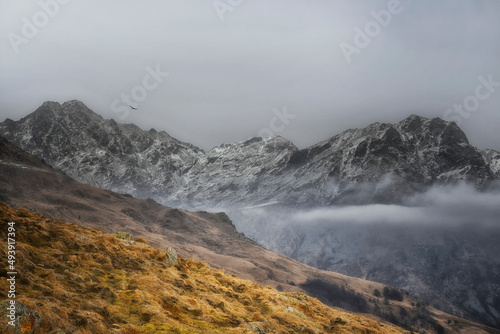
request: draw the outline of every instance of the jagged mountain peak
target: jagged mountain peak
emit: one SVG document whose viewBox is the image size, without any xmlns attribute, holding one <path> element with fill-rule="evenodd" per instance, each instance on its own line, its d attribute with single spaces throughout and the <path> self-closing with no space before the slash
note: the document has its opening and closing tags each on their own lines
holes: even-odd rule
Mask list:
<svg viewBox="0 0 500 334">
<path fill-rule="evenodd" d="M 429 119 L 425 117 L 417 114 L 411 114 L 402 121 L 411 121 L 409 122 L 416 120 L 421 120 L 419 121 L 427 120 Z"/>
<path fill-rule="evenodd" d="M 72 106 L 78 106 L 84 108 L 88 108 L 82 101 L 74 99 L 74 100 L 67 101 L 63 103 L 63 106 L 67 106 L 65 105 Z"/>
<path fill-rule="evenodd" d="M 112 190 L 133 194 L 139 197 L 148 197 L 149 190 L 161 187 L 158 193 L 164 192 L 164 187 L 171 187 L 180 181 L 182 171 L 188 163 L 192 165 L 204 152 L 192 145 L 178 141 L 163 131 L 159 132 L 144 131 L 133 124 L 120 124 L 112 120 L 107 120 L 91 110 L 82 102 L 74 100 L 61 104 L 57 102 L 46 102 L 34 112 L 18 121 L 7 121 L 0 125 L 0 133 L 19 146 L 80 181 Z M 150 175 L 155 175 L 160 170 L 167 170 L 165 174 L 152 180 Z"/>
<path fill-rule="evenodd" d="M 196 151 L 202 151 L 193 145 L 179 141 L 172 137 L 164 131 L 157 131 L 153 129 L 145 131 L 134 124 L 126 124 L 118 123 L 112 119 L 105 119 L 100 115 L 88 108 L 83 102 L 76 100 L 72 100 L 60 104 L 59 102 L 49 101 L 45 102 L 33 112 L 16 122 L 9 119 L 2 123 L 2 127 L 5 128 L 5 132 L 9 133 L 14 130 L 19 131 L 23 131 L 30 135 L 36 134 L 40 127 L 40 123 L 44 123 L 51 126 L 45 131 L 54 131 L 57 129 L 63 128 L 74 131 L 78 136 L 91 137 L 97 140 L 98 134 L 107 135 L 133 137 L 140 139 L 146 137 L 154 138 L 164 141 L 171 141 L 190 148 Z"/>
<path fill-rule="evenodd" d="M 43 120 L 47 118 L 53 118 L 61 113 L 62 106 L 57 102 L 50 101 L 46 101 L 39 107 L 33 112 L 29 114 L 22 118 L 19 122 L 22 123 L 31 120 L 39 121 L 37 120 Z"/>
<path fill-rule="evenodd" d="M 263 140 L 266 146 L 271 146 L 279 148 L 285 148 L 293 150 L 296 150 L 297 148 L 294 143 L 286 138 L 283 137 L 278 135 L 279 136 L 274 136 L 270 138 L 266 139 Z"/>
<path fill-rule="evenodd" d="M 244 141 L 229 144 L 227 143 L 215 147 L 209 152 L 220 152 L 226 150 L 235 150 L 237 151 L 246 148 L 251 148 L 261 150 L 277 150 L 284 149 L 295 150 L 298 148 L 291 141 L 281 136 L 274 136 L 269 138 L 255 137 L 249 139 Z"/>
<path fill-rule="evenodd" d="M 31 117 L 39 119 L 41 117 L 48 117 L 53 119 L 59 117 L 63 116 L 70 117 L 79 117 L 83 116 L 90 117 L 97 120 L 102 120 L 103 118 L 99 115 L 87 107 L 83 102 L 76 100 L 72 100 L 60 104 L 59 102 L 51 101 L 46 101 L 38 108 L 32 113 L 26 116 L 25 118 L 31 118 Z"/>
<path fill-rule="evenodd" d="M 415 114 L 411 114 L 411 115 L 400 121 L 398 124 L 410 130 L 411 131 L 413 131 L 420 127 L 423 122 L 428 121 L 428 118 Z"/>
<path fill-rule="evenodd" d="M 458 125 L 454 122 L 446 121 L 438 117 L 432 118 L 428 118 L 412 114 L 408 117 L 396 124 L 395 125 L 398 130 L 421 139 L 441 139 L 445 137 L 451 138 L 459 143 L 469 144 L 467 137 Z"/>
</svg>

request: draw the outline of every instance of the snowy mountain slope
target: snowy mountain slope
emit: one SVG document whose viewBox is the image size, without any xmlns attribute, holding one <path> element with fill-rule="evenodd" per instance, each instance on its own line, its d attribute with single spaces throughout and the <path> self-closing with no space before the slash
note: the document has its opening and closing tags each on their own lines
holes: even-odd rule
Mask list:
<svg viewBox="0 0 500 334">
<path fill-rule="evenodd" d="M 168 202 L 187 203 L 196 206 L 207 205 L 207 198 L 211 199 L 209 205 L 231 206 L 245 204 L 257 205 L 272 202 L 278 202 L 287 205 L 315 206 L 337 204 L 381 202 L 398 202 L 404 196 L 425 189 L 436 182 L 451 183 L 463 180 L 482 187 L 497 178 L 495 172 L 498 168 L 493 160 L 486 160 L 491 151 L 481 152 L 469 144 L 465 135 L 455 123 L 448 123 L 439 119 L 430 120 L 414 115 L 395 125 L 375 123 L 363 129 L 348 130 L 328 140 L 300 151 L 290 142 L 280 136 L 266 140 L 254 139 L 241 143 L 217 147 L 210 151 L 206 160 L 201 160 L 188 174 L 190 185 L 168 197 Z"/>
<path fill-rule="evenodd" d="M 480 186 L 495 178 L 490 167 L 484 160 L 481 152 L 469 144 L 464 134 L 455 123 L 449 123 L 439 119 L 427 119 L 413 115 L 397 124 L 375 123 L 363 129 L 348 130 L 330 139 L 305 150 L 297 152 L 291 159 L 291 164 L 297 164 L 296 176 L 300 178 L 308 176 L 310 170 L 315 170 L 322 176 L 316 180 L 324 190 L 328 180 L 336 185 L 331 195 L 325 191 L 324 204 L 362 202 L 397 202 L 402 194 L 409 194 L 437 182 L 453 182 L 465 180 Z M 367 192 L 371 193 L 369 199 L 362 196 Z"/>
<path fill-rule="evenodd" d="M 495 176 L 496 179 L 500 179 L 500 152 L 494 150 L 488 149 L 487 149 L 483 151 L 483 156 L 486 162 L 490 167 L 490 169 Z"/>
<path fill-rule="evenodd" d="M 207 152 L 173 138 L 164 132 L 144 131 L 132 124 L 120 124 L 97 115 L 79 101 L 72 101 L 61 104 L 48 101 L 33 113 L 18 121 L 7 120 L 0 124 L 0 134 L 36 156 L 80 181 L 139 197 L 151 197 L 164 203 L 189 207 L 220 207 L 258 205 L 270 202 L 301 206 L 380 202 L 398 202 L 401 197 L 424 189 L 435 182 L 451 183 L 464 180 L 482 188 L 499 177 L 500 154 L 492 150 L 480 151 L 469 144 L 465 135 L 455 123 L 449 123 L 437 118 L 432 120 L 413 115 L 397 124 L 376 123 L 362 129 L 348 130 L 314 146 L 300 150 L 288 140 L 278 137 L 265 140 L 254 138 L 245 142 L 218 146 Z"/>
<path fill-rule="evenodd" d="M 192 165 L 203 156 L 203 151 L 189 144 L 183 143 L 171 137 L 166 132 L 144 131 L 132 124 L 119 124 L 112 120 L 106 120 L 90 110 L 80 101 L 71 101 L 63 104 L 52 102 L 46 102 L 33 113 L 17 122 L 7 120 L 2 123 L 2 135 L 12 139 L 19 146 L 76 179 L 86 183 L 119 192 L 133 194 L 138 197 L 157 197 L 168 189 L 174 188 L 183 183 L 182 178 L 186 171 L 186 166 Z"/>
</svg>

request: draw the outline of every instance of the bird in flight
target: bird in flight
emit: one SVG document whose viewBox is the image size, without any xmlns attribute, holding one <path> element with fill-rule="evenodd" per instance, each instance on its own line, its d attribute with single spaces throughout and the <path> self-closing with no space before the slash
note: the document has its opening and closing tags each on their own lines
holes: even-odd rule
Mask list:
<svg viewBox="0 0 500 334">
<path fill-rule="evenodd" d="M 135 110 L 139 110 L 138 109 L 133 107 L 134 106 L 129 105 L 131 109 Z"/>
</svg>

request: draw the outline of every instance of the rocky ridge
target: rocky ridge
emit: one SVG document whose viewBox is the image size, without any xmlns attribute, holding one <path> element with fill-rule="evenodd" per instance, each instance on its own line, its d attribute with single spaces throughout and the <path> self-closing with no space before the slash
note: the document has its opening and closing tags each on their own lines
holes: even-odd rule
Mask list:
<svg viewBox="0 0 500 334">
<path fill-rule="evenodd" d="M 46 102 L 33 113 L 16 122 L 7 119 L 2 125 L 2 134 L 22 148 L 79 181 L 103 188 L 130 194 L 142 198 L 164 193 L 166 189 L 175 189 L 182 183 L 182 178 L 188 168 L 204 155 L 201 150 L 189 144 L 176 140 L 163 131 L 159 132 L 154 130 L 144 131 L 132 124 L 119 124 L 112 120 L 106 120 L 89 109 L 80 101 L 71 101 L 63 104 L 52 102 Z"/>
<path fill-rule="evenodd" d="M 500 177 L 500 153 L 493 150 L 482 151 L 470 145 L 465 135 L 457 125 L 437 118 L 429 119 L 413 115 L 396 124 L 374 123 L 363 129 L 351 129 L 306 149 L 298 149 L 292 142 L 280 136 L 268 139 L 255 138 L 240 143 L 220 145 L 207 152 L 189 144 L 176 140 L 163 131 L 145 131 L 132 124 L 119 124 L 112 120 L 105 120 L 77 100 L 61 104 L 47 101 L 33 113 L 18 121 L 6 120 L 0 124 L 0 134 L 17 145 L 78 180 L 93 185 L 142 198 L 150 197 L 162 203 L 190 208 L 248 206 L 275 203 L 296 206 L 319 206 L 339 204 L 396 203 L 403 197 L 424 190 L 432 184 L 465 181 L 484 189 Z"/>
</svg>

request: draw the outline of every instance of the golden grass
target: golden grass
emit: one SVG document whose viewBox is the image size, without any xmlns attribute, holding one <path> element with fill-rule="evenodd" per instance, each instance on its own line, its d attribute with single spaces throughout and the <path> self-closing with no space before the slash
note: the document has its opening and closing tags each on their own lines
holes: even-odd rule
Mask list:
<svg viewBox="0 0 500 334">
<path fill-rule="evenodd" d="M 147 240 L 145 238 L 141 237 L 138 238 L 134 241 L 138 243 L 148 244 Z"/>
<path fill-rule="evenodd" d="M 49 219 L 22 209 L 14 209 L 0 203 L 0 260 L 6 262 L 6 244 L 7 222 L 12 221 L 16 222 L 18 285 L 19 300 L 31 308 L 39 311 L 44 320 L 39 333 L 47 333 L 59 329 L 69 332 L 83 334 L 115 333 L 126 334 L 171 333 L 295 333 L 408 333 L 401 329 L 357 315 L 332 309 L 316 300 L 301 293 L 281 293 L 211 268 L 204 263 L 179 257 L 179 264 L 176 268 L 165 263 L 166 251 L 150 247 L 144 239 L 133 242 L 126 238 L 79 226 Z M 4 278 L 0 282 L 0 291 L 7 291 L 7 282 Z"/>
</svg>

